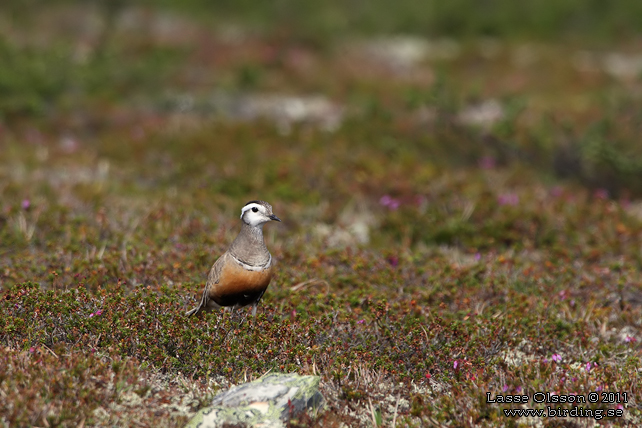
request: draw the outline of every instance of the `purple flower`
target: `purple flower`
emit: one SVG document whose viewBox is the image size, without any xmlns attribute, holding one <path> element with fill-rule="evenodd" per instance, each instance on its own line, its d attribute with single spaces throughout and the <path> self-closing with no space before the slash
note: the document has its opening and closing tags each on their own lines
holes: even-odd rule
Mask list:
<svg viewBox="0 0 642 428">
<path fill-rule="evenodd" d="M 357 321 L 357 324 L 362 324 L 366 321 L 364 319 L 360 319 L 362 320 Z"/>
<path fill-rule="evenodd" d="M 560 363 L 562 360 L 562 358 L 560 354 L 553 354 L 551 358 L 551 359 L 557 363 Z"/>
<path fill-rule="evenodd" d="M 591 362 L 587 362 L 585 366 L 585 370 L 589 373 L 592 367 Z"/>
<path fill-rule="evenodd" d="M 393 267 L 397 267 L 398 263 L 398 257 L 394 256 L 389 256 L 387 260 Z"/>
<path fill-rule="evenodd" d="M 507 392 L 509 388 L 508 385 L 504 385 L 502 389 L 503 392 Z"/>
<path fill-rule="evenodd" d="M 29 351 L 30 353 L 34 353 L 36 349 L 35 347 L 30 347 Z"/>
<path fill-rule="evenodd" d="M 98 316 L 102 315 L 102 312 L 104 312 L 100 309 L 95 312 L 90 314 L 89 317 L 90 318 L 95 317 L 93 316 Z"/>
<path fill-rule="evenodd" d="M 453 366 L 454 369 L 457 369 L 458 365 L 458 361 L 456 360 L 455 359 Z"/>
<path fill-rule="evenodd" d="M 632 343 L 637 341 L 638 340 L 634 337 L 627 335 L 624 340 L 627 343 Z"/>
<path fill-rule="evenodd" d="M 517 386 L 515 390 L 517 394 L 518 392 L 518 394 L 522 391 L 522 387 L 521 386 Z"/>
<path fill-rule="evenodd" d="M 494 169 L 496 166 L 496 159 L 491 156 L 484 156 L 479 160 L 479 164 L 480 168 L 485 169 Z"/>
<path fill-rule="evenodd" d="M 480 253 L 476 253 L 474 257 L 476 261 L 478 261 L 482 258 L 481 257 Z"/>
<path fill-rule="evenodd" d="M 513 193 L 507 193 L 498 196 L 498 204 L 502 206 L 507 205 L 514 206 L 519 204 L 519 197 L 517 194 Z"/>
<path fill-rule="evenodd" d="M 379 201 L 380 205 L 387 207 L 388 209 L 393 211 L 398 209 L 400 205 L 400 201 L 399 200 L 388 195 L 385 195 L 381 197 Z"/>
<path fill-rule="evenodd" d="M 28 210 L 30 208 L 31 204 L 29 199 L 23 199 L 21 206 L 23 210 Z"/>
</svg>

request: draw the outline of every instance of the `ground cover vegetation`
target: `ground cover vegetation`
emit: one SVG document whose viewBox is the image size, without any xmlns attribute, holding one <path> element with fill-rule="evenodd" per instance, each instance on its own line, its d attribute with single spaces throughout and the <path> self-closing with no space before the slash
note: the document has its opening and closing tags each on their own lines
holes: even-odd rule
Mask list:
<svg viewBox="0 0 642 428">
<path fill-rule="evenodd" d="M 4 426 L 182 426 L 221 389 L 277 371 L 320 375 L 328 412 L 291 421 L 290 426 L 567 426 L 640 424 L 640 343 L 642 240 L 641 60 L 638 2 L 490 2 L 482 15 L 478 2 L 401 2 L 391 11 L 388 3 L 311 1 L 302 9 L 290 3 L 219 2 L 215 11 L 208 2 L 33 2 L 4 1 L 0 13 L 0 423 Z M 184 314 L 200 296 L 208 269 L 238 232 L 240 206 L 256 197 L 270 202 L 283 223 L 266 226 L 266 240 L 279 269 L 254 318 L 222 312 L 189 319 Z M 504 409 L 548 408 L 621 411 L 621 418 L 507 418 Z M 534 402 L 536 392 L 583 398 L 596 391 L 605 402 L 560 405 Z M 527 405 L 489 402 L 498 395 L 529 395 Z"/>
</svg>

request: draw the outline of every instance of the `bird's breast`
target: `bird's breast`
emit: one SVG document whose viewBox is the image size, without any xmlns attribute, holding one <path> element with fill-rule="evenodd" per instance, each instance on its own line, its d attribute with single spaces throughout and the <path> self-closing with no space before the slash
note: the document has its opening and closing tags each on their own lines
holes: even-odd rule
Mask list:
<svg viewBox="0 0 642 428">
<path fill-rule="evenodd" d="M 262 270 L 249 270 L 235 261 L 231 260 L 222 269 L 218 284 L 214 285 L 214 289 L 211 294 L 214 301 L 222 306 L 227 306 L 249 304 L 244 302 L 244 300 L 252 300 L 253 296 L 260 296 L 270 283 L 272 277 L 273 271 L 271 264 L 266 268 Z"/>
</svg>

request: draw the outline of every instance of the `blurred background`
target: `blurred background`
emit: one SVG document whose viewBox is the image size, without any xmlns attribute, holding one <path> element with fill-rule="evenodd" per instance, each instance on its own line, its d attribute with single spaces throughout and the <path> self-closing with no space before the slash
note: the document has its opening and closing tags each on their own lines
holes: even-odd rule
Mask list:
<svg viewBox="0 0 642 428">
<path fill-rule="evenodd" d="M 110 248 L 108 222 L 116 235 L 135 233 L 136 218 L 145 218 L 147 208 L 191 211 L 205 218 L 215 211 L 223 222 L 246 200 L 260 197 L 288 210 L 290 231 L 305 231 L 331 246 L 394 242 L 452 244 L 476 249 L 514 241 L 529 228 L 513 224 L 519 213 L 503 213 L 494 225 L 491 219 L 496 206 L 521 207 L 536 194 L 564 194 L 566 184 L 585 198 L 632 200 L 642 193 L 642 147 L 638 142 L 641 129 L 642 3 L 635 1 L 610 2 L 582 0 L 512 2 L 508 0 L 399 1 L 392 7 L 385 1 L 279 1 L 258 4 L 250 1 L 6 1 L 0 7 L 0 137 L 3 208 L 8 248 L 46 240 L 47 225 L 30 228 L 30 223 L 60 216 L 67 209 L 92 224 L 91 247 Z"/>
</svg>

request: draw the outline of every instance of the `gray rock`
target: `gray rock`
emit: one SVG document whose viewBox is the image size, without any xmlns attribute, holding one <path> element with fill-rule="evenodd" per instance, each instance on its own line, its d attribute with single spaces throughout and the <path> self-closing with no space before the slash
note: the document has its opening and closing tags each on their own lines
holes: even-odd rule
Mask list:
<svg viewBox="0 0 642 428">
<path fill-rule="evenodd" d="M 319 384 L 320 378 L 316 376 L 300 376 L 296 374 L 270 374 L 253 382 L 236 386 L 216 396 L 212 402 L 212 406 L 200 410 L 185 427 L 212 428 L 221 427 L 225 424 L 254 427 L 273 428 L 285 427 L 284 422 L 297 415 L 307 409 L 313 416 L 322 408 L 324 400 L 319 391 Z"/>
</svg>

